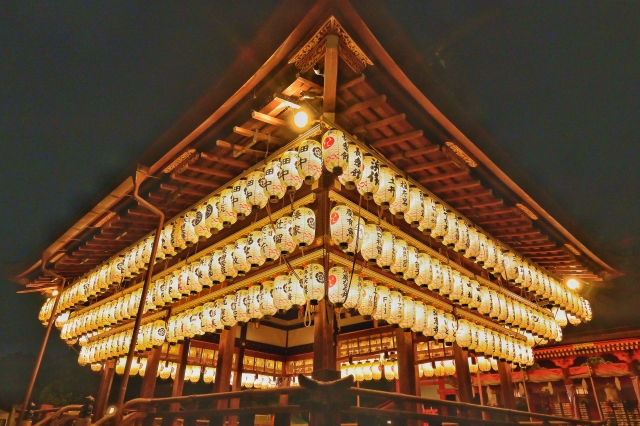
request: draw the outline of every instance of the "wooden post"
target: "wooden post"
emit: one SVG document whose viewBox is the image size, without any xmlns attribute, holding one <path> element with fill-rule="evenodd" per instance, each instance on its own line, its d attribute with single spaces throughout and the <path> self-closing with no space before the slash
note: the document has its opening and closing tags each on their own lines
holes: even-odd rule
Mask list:
<svg viewBox="0 0 640 426">
<path fill-rule="evenodd" d="M 242 377 L 244 360 L 244 355 L 246 342 L 247 326 L 246 323 L 241 325 L 240 336 L 240 342 L 236 373 L 234 377 L 234 382 L 232 387 L 232 391 L 237 391 L 241 390 Z M 229 402 L 229 408 L 240 408 L 241 401 L 238 397 Z M 228 426 L 235 426 L 238 422 L 238 416 L 229 416 L 228 422 Z M 249 420 L 247 417 L 247 421 L 253 424 L 253 418 Z"/>
<path fill-rule="evenodd" d="M 413 340 L 413 336 L 411 332 L 406 332 L 399 328 L 395 328 L 395 335 L 398 358 L 398 381 L 399 393 L 416 396 L 418 395 L 417 380 L 417 366 L 415 363 L 415 356 Z M 418 411 L 418 407 L 416 403 L 408 402 L 404 404 L 404 410 L 414 412 Z M 418 425 L 417 421 L 412 420 L 408 420 L 406 425 Z"/>
<path fill-rule="evenodd" d="M 515 401 L 512 378 L 511 373 L 512 370 L 510 365 L 505 361 L 498 360 L 498 370 L 500 379 L 501 393 L 504 408 L 511 409 L 515 409 Z"/>
<path fill-rule="evenodd" d="M 216 377 L 213 388 L 213 393 L 229 392 L 231 375 L 233 364 L 233 357 L 235 344 L 236 328 L 238 326 L 233 326 L 231 329 L 223 331 L 220 336 L 220 340 L 218 352 L 218 359 L 216 369 Z M 227 408 L 228 405 L 226 400 L 220 400 L 218 404 L 218 408 Z"/>
<path fill-rule="evenodd" d="M 112 359 L 105 362 L 97 394 L 96 400 L 96 404 L 94 412 L 94 423 L 105 415 L 106 407 L 108 400 L 115 371 L 115 363 Z"/>
<path fill-rule="evenodd" d="M 328 35 L 326 39 L 326 51 L 325 56 L 324 79 L 323 108 L 323 116 L 332 121 L 333 123 L 335 120 L 335 115 L 337 92 L 337 83 L 338 71 L 339 53 L 338 51 L 339 39 L 337 35 Z"/>
<path fill-rule="evenodd" d="M 463 349 L 455 342 L 453 344 L 453 351 L 456 370 L 458 394 L 458 398 L 460 402 L 469 403 L 473 403 L 473 396 L 471 380 L 468 361 L 468 351 Z"/>
<path fill-rule="evenodd" d="M 579 409 L 577 404 L 577 400 L 575 392 L 575 387 L 573 381 L 569 376 L 568 368 L 563 368 L 563 380 L 566 390 L 568 399 L 571 406 L 572 412 L 572 417 L 576 418 L 580 418 L 579 415 Z"/>
<path fill-rule="evenodd" d="M 161 355 L 162 347 L 154 348 L 149 352 L 147 360 L 147 364 L 144 377 L 143 378 L 141 391 L 140 396 L 142 398 L 153 398 L 155 389 L 158 368 Z"/>
<path fill-rule="evenodd" d="M 276 413 L 274 421 L 274 426 L 289 426 L 291 422 L 291 413 Z M 288 394 L 280 394 L 279 397 L 279 406 L 284 406 L 288 405 Z M 289 378 L 283 378 L 282 387 L 289 387 Z"/>
<path fill-rule="evenodd" d="M 182 396 L 182 394 L 184 383 L 184 377 L 187 365 L 188 357 L 190 349 L 190 339 L 187 338 L 183 341 L 180 352 L 178 369 L 174 381 L 172 391 L 172 397 Z M 180 407 L 180 403 L 176 402 L 170 404 L 170 411 L 179 411 Z"/>
</svg>

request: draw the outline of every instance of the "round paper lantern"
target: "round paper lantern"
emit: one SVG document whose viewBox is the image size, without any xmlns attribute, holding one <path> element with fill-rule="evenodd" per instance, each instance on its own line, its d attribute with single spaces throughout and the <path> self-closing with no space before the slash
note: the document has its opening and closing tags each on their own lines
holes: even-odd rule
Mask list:
<svg viewBox="0 0 640 426">
<path fill-rule="evenodd" d="M 382 253 L 382 237 L 383 233 L 381 227 L 375 224 L 364 224 L 364 235 L 360 252 L 365 261 L 369 262 L 377 260 Z"/>
<path fill-rule="evenodd" d="M 396 239 L 394 235 L 387 231 L 382 232 L 382 251 L 380 255 L 376 260 L 377 265 L 384 270 L 389 270 L 391 266 L 394 262 L 396 257 L 395 250 Z"/>
<path fill-rule="evenodd" d="M 293 252 L 297 246 L 293 240 L 292 233 L 292 218 L 288 216 L 283 216 L 278 219 L 275 224 L 276 231 L 274 239 L 277 249 L 280 250 L 281 255 L 285 256 Z"/>
<path fill-rule="evenodd" d="M 375 286 L 375 307 L 373 313 L 373 318 L 377 320 L 386 320 L 389 314 L 390 310 L 390 289 L 384 286 Z"/>
<path fill-rule="evenodd" d="M 376 360 L 371 363 L 371 367 L 372 379 L 377 381 L 381 379 L 383 370 L 383 366 L 380 362 L 380 361 Z"/>
<path fill-rule="evenodd" d="M 403 278 L 408 281 L 413 283 L 418 276 L 420 272 L 420 268 L 419 253 L 417 249 L 412 246 L 407 246 L 407 256 L 408 262 L 406 270 L 404 271 Z"/>
<path fill-rule="evenodd" d="M 398 325 L 402 319 L 404 311 L 404 299 L 401 293 L 397 291 L 392 290 L 389 294 L 389 309 L 387 317 L 383 318 L 391 325 Z"/>
<path fill-rule="evenodd" d="M 431 270 L 431 279 L 428 284 L 428 288 L 431 292 L 439 293 L 443 285 L 443 278 L 442 265 L 440 261 L 436 258 L 432 257 L 430 262 Z"/>
<path fill-rule="evenodd" d="M 344 205 L 337 205 L 330 211 L 330 232 L 333 243 L 337 244 L 342 250 L 346 249 L 354 237 L 353 213 L 351 209 Z"/>
<path fill-rule="evenodd" d="M 410 186 L 409 191 L 409 206 L 407 210 L 404 215 L 404 218 L 407 223 L 411 225 L 411 227 L 417 228 L 420 222 L 424 216 L 424 208 L 423 195 L 422 191 L 418 188 L 414 186 Z"/>
<path fill-rule="evenodd" d="M 219 216 L 220 198 L 219 196 L 213 196 L 206 201 L 205 206 L 204 226 L 212 233 L 216 233 L 223 228 L 222 222 Z"/>
<path fill-rule="evenodd" d="M 233 244 L 234 246 L 232 255 L 235 267 L 239 276 L 243 276 L 251 270 L 251 262 L 247 258 L 247 254 L 248 250 L 247 245 L 247 238 L 240 238 Z"/>
<path fill-rule="evenodd" d="M 379 161 L 369 154 L 365 154 L 363 157 L 363 166 L 361 179 L 359 183 L 357 183 L 356 188 L 360 194 L 364 197 L 365 200 L 370 200 L 373 198 L 373 194 L 377 193 L 379 186 Z"/>
<path fill-rule="evenodd" d="M 213 308 L 211 311 L 212 326 L 214 327 L 217 333 L 221 332 L 224 328 L 224 325 L 222 321 L 223 299 L 218 299 L 213 302 Z"/>
<path fill-rule="evenodd" d="M 233 209 L 233 187 L 227 187 L 221 192 L 220 199 L 220 207 L 219 216 L 222 222 L 224 228 L 228 228 L 237 221 L 237 215 Z"/>
<path fill-rule="evenodd" d="M 312 139 L 303 140 L 298 148 L 298 167 L 299 175 L 303 178 L 304 182 L 310 185 L 316 180 L 319 179 L 322 173 L 322 146 L 319 142 Z"/>
<path fill-rule="evenodd" d="M 288 282 L 285 288 L 288 298 L 291 303 L 293 308 L 297 308 L 304 305 L 306 303 L 305 294 L 302 284 L 305 276 L 305 270 L 297 268 L 291 271 L 288 276 Z M 324 282 L 322 284 L 324 287 Z"/>
<path fill-rule="evenodd" d="M 275 262 L 280 256 L 280 252 L 277 248 L 275 242 L 275 230 L 273 224 L 269 224 L 262 227 L 261 247 L 262 253 L 265 258 L 267 263 Z"/>
<path fill-rule="evenodd" d="M 426 310 L 424 302 L 420 301 L 414 301 L 414 322 L 410 330 L 417 333 L 422 333 L 426 326 Z"/>
<path fill-rule="evenodd" d="M 574 325 L 578 325 L 581 323 L 581 319 L 571 314 L 567 313 L 566 315 L 568 320 L 570 324 Z"/>
<path fill-rule="evenodd" d="M 273 282 L 273 288 L 272 292 L 273 300 L 275 308 L 281 312 L 284 312 L 288 310 L 292 307 L 292 303 L 288 297 L 287 288 L 288 283 L 289 279 L 288 275 L 278 275 Z"/>
<path fill-rule="evenodd" d="M 384 363 L 384 375 L 386 380 L 393 380 L 395 379 L 394 370 L 394 362 L 390 360 L 386 360 Z"/>
<path fill-rule="evenodd" d="M 471 344 L 471 329 L 470 325 L 468 321 L 463 319 L 459 319 L 457 323 L 456 342 L 462 349 L 467 350 Z"/>
<path fill-rule="evenodd" d="M 389 207 L 390 212 L 394 215 L 396 219 L 401 219 L 404 217 L 404 213 L 408 210 L 409 206 L 409 185 L 406 179 L 396 174 L 394 181 L 395 181 L 395 191 L 394 198 L 390 204 Z"/>
<path fill-rule="evenodd" d="M 363 243 L 365 222 L 362 218 L 354 214 L 352 222 L 353 224 L 353 232 L 354 236 L 352 240 L 348 245 L 346 249 L 342 251 L 349 256 L 353 256 L 360 251 Z"/>
<path fill-rule="evenodd" d="M 190 294 L 194 295 L 202 291 L 202 286 L 199 279 L 199 262 L 193 262 L 188 265 L 188 285 L 190 292 Z M 150 311 L 152 306 L 149 306 Z"/>
<path fill-rule="evenodd" d="M 349 293 L 350 275 L 347 269 L 341 266 L 335 266 L 329 270 L 327 279 L 328 289 L 328 296 L 330 303 L 337 307 L 342 307 L 346 300 Z"/>
<path fill-rule="evenodd" d="M 425 304 L 425 326 L 422 332 L 425 337 L 429 340 L 433 340 L 434 337 L 438 331 L 438 310 L 434 307 L 430 305 Z"/>
<path fill-rule="evenodd" d="M 435 200 L 431 197 L 423 193 L 423 202 L 424 214 L 419 224 L 418 229 L 423 232 L 424 235 L 429 235 L 436 224 L 436 215 L 437 213 Z"/>
<path fill-rule="evenodd" d="M 204 383 L 209 384 L 213 382 L 215 377 L 215 369 L 211 367 L 205 367 L 203 375 L 203 379 Z"/>
<path fill-rule="evenodd" d="M 467 250 L 469 246 L 469 226 L 464 219 L 459 218 L 457 221 L 457 235 L 454 247 L 454 251 L 463 253 L 464 254 Z"/>
<path fill-rule="evenodd" d="M 443 237 L 442 244 L 450 248 L 454 248 L 457 240 L 458 234 L 458 218 L 454 212 L 448 212 L 446 221 L 447 225 L 447 229 L 445 234 Z"/>
<path fill-rule="evenodd" d="M 451 290 L 447 297 L 454 302 L 459 302 L 463 295 L 462 277 L 459 271 L 451 269 L 451 274 L 450 278 L 451 286 Z"/>
<path fill-rule="evenodd" d="M 364 280 L 362 284 L 362 288 L 361 295 L 358 306 L 358 313 L 363 316 L 364 320 L 370 320 L 374 312 L 375 307 L 376 293 L 376 285 L 372 281 L 368 280 Z"/>
<path fill-rule="evenodd" d="M 196 383 L 199 381 L 201 373 L 201 366 L 197 365 L 193 366 L 192 367 L 191 374 L 189 378 L 190 382 L 192 383 Z"/>
<path fill-rule="evenodd" d="M 277 309 L 274 304 L 274 298 L 272 294 L 274 287 L 274 282 L 271 280 L 267 280 L 262 283 L 262 287 L 260 295 L 260 312 L 263 316 L 267 317 L 271 317 L 277 313 Z"/>
<path fill-rule="evenodd" d="M 232 209 L 236 216 L 240 220 L 244 220 L 252 211 L 247 199 L 246 195 L 247 179 L 243 178 L 237 181 L 233 184 L 232 191 Z"/>
<path fill-rule="evenodd" d="M 222 250 L 216 250 L 212 253 L 208 271 L 209 278 L 213 284 L 218 284 L 225 280 L 225 275 L 222 270 L 222 264 L 225 258 Z"/>
<path fill-rule="evenodd" d="M 264 172 L 260 171 L 254 171 L 248 174 L 245 189 L 246 202 L 254 213 L 265 207 L 268 199 L 268 196 L 265 190 L 265 181 Z"/>
<path fill-rule="evenodd" d="M 319 300 L 324 299 L 325 285 L 325 272 L 323 266 L 318 263 L 311 263 L 304 268 L 303 287 L 306 300 L 310 301 L 310 305 L 317 305 Z"/>
<path fill-rule="evenodd" d="M 206 302 L 202 307 L 200 314 L 200 322 L 202 329 L 205 333 L 211 333 L 217 331 L 213 324 L 213 315 L 214 303 L 210 302 Z"/>
<path fill-rule="evenodd" d="M 233 252 L 235 248 L 235 244 L 231 243 L 223 246 L 221 257 L 220 256 L 221 270 L 222 274 L 225 276 L 225 280 L 231 280 L 237 276 L 238 272 L 235 266 L 233 256 Z"/>
<path fill-rule="evenodd" d="M 286 187 L 281 180 L 281 165 L 279 160 L 271 160 L 266 166 L 264 172 L 264 186 L 266 193 L 269 197 L 269 202 L 275 203 L 284 196 Z"/>
<path fill-rule="evenodd" d="M 354 144 L 348 144 L 348 166 L 338 178 L 340 183 L 344 185 L 346 189 L 351 190 L 356 189 L 356 185 L 360 182 L 362 174 L 363 157 L 360 148 Z"/>
<path fill-rule="evenodd" d="M 449 376 L 453 376 L 455 374 L 456 370 L 455 365 L 453 360 L 445 360 L 443 366 L 445 375 Z"/>
<path fill-rule="evenodd" d="M 261 266 L 265 262 L 266 258 L 262 252 L 261 246 L 262 238 L 262 231 L 253 231 L 247 236 L 246 255 L 246 259 L 250 264 L 252 269 L 256 269 Z"/>
<path fill-rule="evenodd" d="M 322 154 L 323 162 L 328 171 L 337 175 L 341 175 L 348 166 L 349 155 L 347 138 L 343 132 L 339 130 L 328 130 L 322 137 Z"/>
<path fill-rule="evenodd" d="M 439 203 L 435 203 L 435 224 L 432 229 L 430 234 L 432 238 L 436 239 L 438 241 L 442 241 L 447 231 L 447 212 L 443 205 Z"/>
<path fill-rule="evenodd" d="M 355 363 L 355 373 L 354 377 L 357 382 L 361 382 L 364 380 L 363 365 L 362 363 Z"/>
<path fill-rule="evenodd" d="M 262 289 L 260 285 L 253 285 L 248 288 L 247 310 L 248 314 L 251 321 L 256 321 L 262 318 L 263 315 L 260 309 L 261 295 Z"/>
<path fill-rule="evenodd" d="M 402 278 L 408 266 L 408 247 L 407 242 L 402 239 L 396 238 L 394 246 L 395 251 L 394 260 L 390 267 L 390 271 L 395 274 L 397 278 Z"/>
<path fill-rule="evenodd" d="M 403 296 L 403 305 L 402 318 L 399 323 L 399 327 L 406 331 L 412 331 L 412 328 L 415 322 L 415 303 L 413 299 L 408 296 Z"/>
<path fill-rule="evenodd" d="M 425 253 L 418 253 L 418 259 L 419 271 L 417 276 L 415 277 L 414 282 L 421 287 L 428 287 L 432 277 L 431 256 Z"/>
<path fill-rule="evenodd" d="M 315 214 L 314 211 L 306 207 L 299 207 L 293 212 L 291 233 L 294 244 L 301 248 L 305 248 L 312 244 L 315 238 L 316 224 Z"/>
<path fill-rule="evenodd" d="M 236 298 L 235 294 L 227 294 L 223 299 L 221 315 L 221 321 L 223 326 L 225 330 L 231 329 L 231 327 L 235 326 L 237 322 L 235 308 Z"/>
<path fill-rule="evenodd" d="M 247 323 L 251 318 L 249 314 L 248 308 L 247 304 L 248 304 L 249 291 L 245 289 L 237 291 L 235 295 L 235 317 L 237 322 L 241 324 Z"/>
<path fill-rule="evenodd" d="M 287 151 L 280 157 L 281 167 L 281 182 L 285 185 L 287 192 L 292 193 L 299 189 L 302 184 L 302 178 L 298 172 L 298 152 L 294 150 Z"/>
<path fill-rule="evenodd" d="M 348 287 L 348 293 L 346 299 L 343 304 L 343 307 L 347 309 L 355 309 L 359 306 L 362 293 L 362 286 L 363 281 L 361 276 L 355 274 L 349 277 L 351 281 Z"/>
<path fill-rule="evenodd" d="M 160 347 L 164 343 L 166 336 L 166 323 L 162 320 L 156 320 L 153 324 L 152 328 L 153 332 L 151 338 L 151 342 L 153 347 Z"/>
<path fill-rule="evenodd" d="M 379 183 L 378 190 L 373 195 L 374 202 L 380 206 L 384 210 L 389 209 L 390 203 L 395 200 L 395 178 L 394 174 L 389 167 L 385 165 L 381 165 L 379 169 Z"/>
</svg>

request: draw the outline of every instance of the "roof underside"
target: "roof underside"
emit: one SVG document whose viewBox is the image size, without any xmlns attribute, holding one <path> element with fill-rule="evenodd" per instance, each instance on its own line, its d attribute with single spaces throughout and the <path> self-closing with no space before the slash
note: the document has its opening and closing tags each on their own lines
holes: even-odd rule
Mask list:
<svg viewBox="0 0 640 426">
<path fill-rule="evenodd" d="M 155 178 L 146 180 L 139 193 L 171 218 L 189 208 L 218 188 L 226 186 L 240 174 L 299 134 L 291 124 L 292 110 L 288 102 L 293 101 L 321 114 L 323 78 L 307 67 L 317 63 L 322 67 L 322 52 L 310 54 L 306 61 L 289 62 L 301 48 L 309 47 L 306 41 L 325 26 L 330 9 L 347 33 L 342 37 L 338 85 L 336 123 L 374 148 L 413 178 L 486 231 L 558 277 L 570 275 L 594 283 L 621 275 L 589 251 L 509 180 L 492 163 L 488 165 L 475 146 L 470 149 L 468 140 L 462 141 L 456 128 L 424 105 L 399 77 L 406 78 L 369 31 L 349 4 L 339 2 L 331 9 L 322 1 L 313 8 L 264 66 L 226 102 L 200 107 L 214 112 L 183 139 L 175 138 L 171 146 L 159 152 L 151 170 Z M 71 280 L 81 276 L 154 230 L 157 222 L 154 215 L 138 205 L 128 194 L 133 187 L 129 178 L 44 252 L 51 270 Z M 51 286 L 51 279 L 39 271 L 40 262 L 31 263 L 12 278 L 34 290 Z M 356 43 L 375 64 L 360 63 L 350 42 Z M 238 156 L 233 154 L 256 138 L 257 142 Z M 184 126 L 187 117 L 173 127 Z"/>
</svg>

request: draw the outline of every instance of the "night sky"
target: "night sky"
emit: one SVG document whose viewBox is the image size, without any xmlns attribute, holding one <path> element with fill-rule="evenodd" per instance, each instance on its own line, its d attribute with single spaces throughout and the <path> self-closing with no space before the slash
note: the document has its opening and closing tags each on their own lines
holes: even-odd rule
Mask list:
<svg viewBox="0 0 640 426">
<path fill-rule="evenodd" d="M 590 291 L 595 320 L 574 331 L 639 325 L 640 271 L 640 3 L 628 1 L 521 2 L 393 0 L 364 7 L 365 1 L 353 2 L 366 22 L 370 13 L 397 21 L 404 34 L 381 27 L 369 27 L 384 45 L 404 35 L 449 96 L 500 145 L 522 171 L 591 236 L 597 245 L 590 248 L 627 275 Z M 114 184 L 114 179 L 211 87 L 236 57 L 258 34 L 259 28 L 280 2 L 237 0 L 233 2 L 4 2 L 0 7 L 0 186 L 0 263 L 11 263 L 43 250 L 98 193 Z M 1 277 L 0 355 L 37 353 L 44 331 L 36 316 L 44 299 L 38 295 L 16 295 L 17 285 Z M 56 335 L 51 339 L 50 352 L 75 360 L 77 356 Z"/>
</svg>

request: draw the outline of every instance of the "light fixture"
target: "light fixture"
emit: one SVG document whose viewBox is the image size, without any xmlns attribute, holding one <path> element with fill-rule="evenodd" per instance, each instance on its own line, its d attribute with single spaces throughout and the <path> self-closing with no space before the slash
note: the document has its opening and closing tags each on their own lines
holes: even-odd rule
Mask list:
<svg viewBox="0 0 640 426">
<path fill-rule="evenodd" d="M 570 278 L 567 282 L 566 284 L 569 289 L 574 290 L 578 289 L 580 286 L 580 285 L 579 281 L 574 278 Z"/>
<path fill-rule="evenodd" d="M 51 294 L 51 295 L 55 297 L 56 296 L 59 294 L 58 290 L 53 290 Z"/>
<path fill-rule="evenodd" d="M 304 111 L 299 111 L 295 113 L 294 118 L 294 124 L 299 128 L 303 128 L 308 125 L 309 121 L 309 119 L 308 114 Z"/>
</svg>

